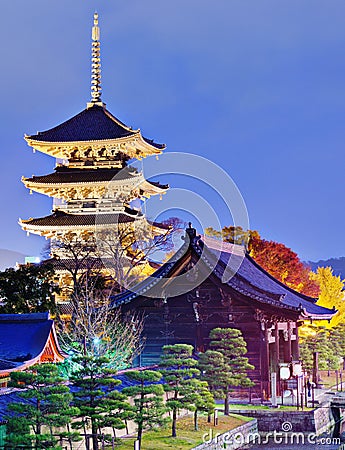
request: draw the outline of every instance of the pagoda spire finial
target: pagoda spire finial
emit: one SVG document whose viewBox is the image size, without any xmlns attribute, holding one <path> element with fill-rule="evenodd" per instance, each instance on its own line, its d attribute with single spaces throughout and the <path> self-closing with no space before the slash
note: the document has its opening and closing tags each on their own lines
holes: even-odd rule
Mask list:
<svg viewBox="0 0 345 450">
<path fill-rule="evenodd" d="M 91 100 L 92 104 L 102 103 L 101 100 L 101 69 L 100 46 L 100 29 L 98 25 L 98 14 L 96 11 L 94 14 L 94 21 L 92 29 L 92 59 L 91 82 Z"/>
</svg>

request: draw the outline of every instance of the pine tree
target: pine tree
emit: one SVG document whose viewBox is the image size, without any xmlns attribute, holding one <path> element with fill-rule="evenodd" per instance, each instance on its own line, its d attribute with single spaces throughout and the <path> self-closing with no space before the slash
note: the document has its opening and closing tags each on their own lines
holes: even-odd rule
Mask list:
<svg viewBox="0 0 345 450">
<path fill-rule="evenodd" d="M 196 378 L 192 378 L 184 381 L 182 389 L 180 394 L 182 394 L 184 404 L 186 409 L 194 412 L 194 430 L 198 432 L 198 413 L 202 411 L 206 412 L 210 415 L 214 411 L 215 407 L 214 397 L 210 391 L 207 381 L 202 381 Z"/>
<path fill-rule="evenodd" d="M 98 450 L 99 431 L 103 425 L 107 414 L 107 405 L 104 401 L 111 390 L 121 382 L 113 377 L 115 376 L 114 370 L 108 368 L 109 364 L 109 360 L 105 357 L 89 356 L 77 356 L 73 360 L 78 366 L 71 376 L 70 380 L 76 389 L 73 392 L 74 403 L 79 409 L 78 420 L 72 423 L 72 428 L 83 429 L 85 435 L 87 435 L 88 422 L 91 423 L 93 450 Z M 86 449 L 89 450 L 89 443 L 87 438 L 86 443 Z"/>
<path fill-rule="evenodd" d="M 231 391 L 236 387 L 249 387 L 253 385 L 246 372 L 255 368 L 249 363 L 247 358 L 244 356 L 247 352 L 246 343 L 243 338 L 240 330 L 229 328 L 217 328 L 210 331 L 210 337 L 211 341 L 209 347 L 215 351 L 209 350 L 200 357 L 199 366 L 203 373 L 203 377 L 209 384 L 213 390 L 224 397 L 224 406 L 225 414 L 229 415 L 229 396 Z"/>
<path fill-rule="evenodd" d="M 340 354 L 337 353 L 337 346 L 333 340 L 334 345 L 330 345 L 331 340 L 328 330 L 324 328 L 317 328 L 315 333 L 304 336 L 300 341 L 300 357 L 302 361 L 304 369 L 311 373 L 313 366 L 313 353 L 318 352 L 319 356 L 318 361 L 320 370 L 324 370 L 337 369 L 339 366 L 339 358 Z"/>
<path fill-rule="evenodd" d="M 163 352 L 159 366 L 163 374 L 165 383 L 163 388 L 167 392 L 172 392 L 172 397 L 167 399 L 166 403 L 168 407 L 172 412 L 172 437 L 176 437 L 177 411 L 185 406 L 184 399 L 187 395 L 186 390 L 186 380 L 190 379 L 200 374 L 200 371 L 196 368 L 197 362 L 196 360 L 192 358 L 193 348 L 191 345 L 183 344 L 176 344 L 174 345 L 167 345 L 163 347 Z"/>
<path fill-rule="evenodd" d="M 335 353 L 343 359 L 343 368 L 345 368 L 345 323 L 340 323 L 339 325 L 335 327 L 330 330 L 329 338 L 331 343 L 330 347 L 334 348 Z"/>
<path fill-rule="evenodd" d="M 72 416 L 78 413 L 78 409 L 70 406 L 72 398 L 68 387 L 63 383 L 67 381 L 59 376 L 59 369 L 57 365 L 53 364 L 34 365 L 29 369 L 23 372 L 13 372 L 11 375 L 11 386 L 21 390 L 18 394 L 21 398 L 23 402 L 15 402 L 10 404 L 8 408 L 13 413 L 8 419 L 8 429 L 10 432 L 6 439 L 7 448 L 19 448 L 33 445 L 35 449 L 52 448 L 61 448 L 57 445 L 59 432 L 54 433 L 55 428 L 66 427 L 70 422 Z M 76 433 L 62 432 L 60 435 L 60 442 L 63 437 L 71 441 L 80 438 Z"/>
<path fill-rule="evenodd" d="M 125 374 L 127 378 L 137 383 L 137 385 L 131 386 L 123 389 L 123 393 L 133 398 L 134 402 L 134 406 L 132 408 L 132 415 L 131 419 L 137 424 L 137 439 L 139 442 L 139 448 L 141 448 L 142 435 L 145 428 L 151 428 L 158 425 L 163 425 L 166 421 L 164 418 L 164 414 L 167 410 L 163 401 L 164 390 L 162 384 L 151 384 L 161 381 L 162 375 L 159 371 L 146 370 L 140 371 L 131 371 Z"/>
<path fill-rule="evenodd" d="M 111 428 L 113 432 L 113 438 L 116 439 L 116 430 L 126 428 L 126 421 L 131 415 L 132 407 L 128 401 L 128 397 L 123 393 L 116 390 L 111 390 L 102 400 L 102 410 L 104 411 L 102 417 L 100 421 L 100 428 Z"/>
</svg>

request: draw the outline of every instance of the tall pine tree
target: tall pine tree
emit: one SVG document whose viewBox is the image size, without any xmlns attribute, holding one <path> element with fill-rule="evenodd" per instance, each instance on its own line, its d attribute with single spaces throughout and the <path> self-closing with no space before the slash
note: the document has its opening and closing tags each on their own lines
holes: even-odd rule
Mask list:
<svg viewBox="0 0 345 450">
<path fill-rule="evenodd" d="M 121 382 L 113 377 L 115 376 L 114 370 L 108 368 L 109 364 L 109 360 L 105 357 L 89 356 L 79 356 L 74 358 L 74 362 L 77 364 L 77 368 L 69 378 L 75 388 L 73 392 L 74 403 L 79 409 L 78 420 L 72 423 L 73 428 L 82 429 L 86 437 L 88 433 L 88 423 L 91 423 L 91 432 L 92 436 L 93 450 L 99 450 L 100 431 L 109 412 L 108 407 L 104 400 L 112 389 Z M 89 440 L 86 438 L 86 450 L 90 450 Z"/>
<path fill-rule="evenodd" d="M 216 392 L 224 397 L 224 411 L 227 416 L 229 413 L 229 396 L 231 391 L 236 387 L 249 387 L 253 385 L 247 374 L 247 371 L 255 368 L 248 362 L 248 358 L 244 356 L 247 352 L 246 343 L 243 338 L 240 330 L 229 328 L 217 328 L 210 331 L 210 341 L 209 347 L 213 350 L 209 350 L 200 357 L 199 367 L 203 373 L 203 377 Z"/>
<path fill-rule="evenodd" d="M 194 419 L 194 430 L 198 431 L 199 427 L 198 422 L 198 416 L 199 412 L 206 412 L 210 415 L 214 411 L 215 407 L 215 403 L 213 395 L 210 391 L 208 383 L 206 381 L 202 381 L 196 378 L 192 378 L 184 381 L 183 386 L 181 393 L 184 399 L 183 401 L 186 409 L 193 411 Z"/>
<path fill-rule="evenodd" d="M 164 414 L 167 410 L 163 401 L 164 390 L 161 384 L 152 384 L 159 382 L 163 375 L 158 371 L 146 370 L 140 371 L 129 371 L 125 376 L 137 384 L 123 389 L 123 393 L 133 398 L 134 404 L 132 408 L 132 419 L 137 425 L 137 439 L 139 442 L 139 450 L 141 447 L 142 435 L 145 428 L 151 428 L 165 423 Z"/>
<path fill-rule="evenodd" d="M 169 393 L 173 393 L 171 397 L 167 399 L 166 403 L 168 407 L 172 412 L 172 437 L 176 437 L 177 411 L 186 406 L 185 398 L 188 394 L 186 381 L 200 374 L 200 371 L 196 368 L 197 362 L 192 356 L 193 352 L 193 348 L 191 345 L 183 344 L 176 344 L 174 345 L 167 345 L 163 347 L 163 352 L 159 366 L 163 374 L 165 383 L 164 386 L 164 390 Z"/>
<path fill-rule="evenodd" d="M 102 400 L 102 408 L 103 412 L 102 417 L 100 421 L 100 428 L 111 428 L 113 434 L 112 438 L 117 439 L 116 430 L 118 430 L 126 428 L 126 420 L 131 417 L 132 409 L 127 397 L 125 394 L 116 390 L 111 390 Z"/>
</svg>

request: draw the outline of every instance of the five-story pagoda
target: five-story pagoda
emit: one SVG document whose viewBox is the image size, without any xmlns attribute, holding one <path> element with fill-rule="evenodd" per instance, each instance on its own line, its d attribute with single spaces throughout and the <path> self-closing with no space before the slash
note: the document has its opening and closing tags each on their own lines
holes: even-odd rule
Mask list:
<svg viewBox="0 0 345 450">
<path fill-rule="evenodd" d="M 120 227 L 128 227 L 142 223 L 156 231 L 160 228 L 166 228 L 157 223 L 149 223 L 141 212 L 130 207 L 131 200 L 164 193 L 168 186 L 146 180 L 141 172 L 126 165 L 130 159 L 141 159 L 151 155 L 159 155 L 166 146 L 143 137 L 140 130 L 134 130 L 124 124 L 110 113 L 101 99 L 100 31 L 98 25 L 98 16 L 95 12 L 92 33 L 92 59 L 91 102 L 87 103 L 86 109 L 63 123 L 49 130 L 25 137 L 28 144 L 35 150 L 48 154 L 59 161 L 54 172 L 47 175 L 21 179 L 28 189 L 54 198 L 54 207 L 51 215 L 19 221 L 20 225 L 28 234 L 33 233 L 51 239 L 52 245 L 64 240 L 83 239 L 87 241 L 100 230 L 109 230 Z M 63 252 L 60 247 L 59 259 L 64 258 Z"/>
</svg>

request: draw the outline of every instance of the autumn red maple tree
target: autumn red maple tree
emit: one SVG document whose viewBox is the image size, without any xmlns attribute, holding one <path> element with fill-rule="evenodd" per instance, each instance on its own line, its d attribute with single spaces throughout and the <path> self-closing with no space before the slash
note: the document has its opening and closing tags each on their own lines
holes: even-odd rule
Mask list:
<svg viewBox="0 0 345 450">
<path fill-rule="evenodd" d="M 310 278 L 310 273 L 311 269 L 303 263 L 295 252 L 281 243 L 270 241 L 263 239 L 257 233 L 249 239 L 248 249 L 249 253 L 257 263 L 278 280 L 297 291 L 312 297 L 318 297 L 320 288 L 318 283 Z"/>
<path fill-rule="evenodd" d="M 227 242 L 238 244 L 245 244 L 251 257 L 264 269 L 275 278 L 291 288 L 306 295 L 316 298 L 319 294 L 320 290 L 318 282 L 310 277 L 311 269 L 301 261 L 296 253 L 283 244 L 273 241 L 262 239 L 257 231 L 253 230 L 244 230 L 240 227 L 227 226 L 220 231 L 215 230 L 210 227 L 204 231 L 208 235 Z"/>
</svg>

